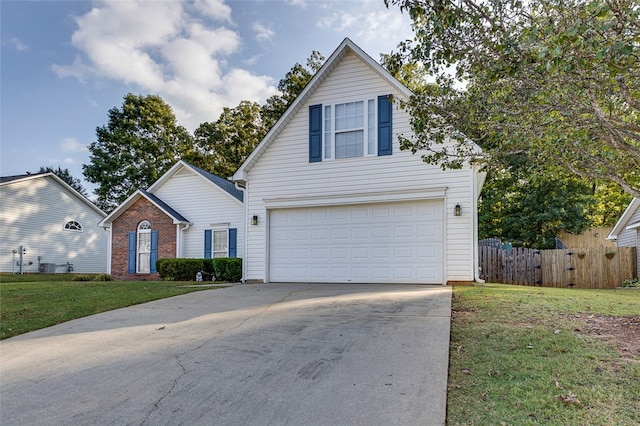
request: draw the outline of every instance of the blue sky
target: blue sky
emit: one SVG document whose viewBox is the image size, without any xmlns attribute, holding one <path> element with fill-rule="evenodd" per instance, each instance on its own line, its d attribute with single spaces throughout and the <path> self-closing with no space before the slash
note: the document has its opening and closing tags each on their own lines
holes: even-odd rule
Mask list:
<svg viewBox="0 0 640 426">
<path fill-rule="evenodd" d="M 5 176 L 37 171 L 41 165 L 66 168 L 90 190 L 94 189 L 82 177 L 82 165 L 89 162 L 88 145 L 95 140 L 95 128 L 106 124 L 108 109 L 121 106 L 126 93 L 159 95 L 172 107 L 180 123 L 192 132 L 202 122 L 216 120 L 223 107 L 236 107 L 241 100 L 263 101 L 276 92 L 277 83 L 295 63 L 305 64 L 312 51 L 317 49 L 327 58 L 345 37 L 349 37 L 375 59 L 395 48 L 400 41 L 411 37 L 410 19 L 397 8 L 386 9 L 383 0 L 260 0 L 242 1 L 206 0 L 12 1 L 1 0 L 0 4 L 1 52 L 0 175 Z"/>
</svg>

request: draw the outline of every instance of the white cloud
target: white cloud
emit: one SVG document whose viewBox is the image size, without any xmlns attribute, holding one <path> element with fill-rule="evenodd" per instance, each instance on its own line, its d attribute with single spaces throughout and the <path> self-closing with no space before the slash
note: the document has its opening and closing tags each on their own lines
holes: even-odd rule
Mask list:
<svg viewBox="0 0 640 426">
<path fill-rule="evenodd" d="M 216 19 L 225 21 L 231 23 L 231 9 L 228 5 L 224 4 L 224 0 L 195 0 L 194 5 L 196 9 L 208 17 Z"/>
<path fill-rule="evenodd" d="M 393 8 L 387 9 L 382 2 L 345 2 L 345 9 L 319 18 L 316 24 L 319 29 L 347 34 L 367 52 L 374 55 L 381 52 L 387 52 L 396 48 L 399 41 L 412 37 L 411 22 L 408 14 L 404 14 Z M 374 59 L 379 60 L 375 55 Z"/>
<path fill-rule="evenodd" d="M 18 51 L 23 51 L 28 49 L 29 47 L 19 39 L 14 37 L 9 39 L 9 44 L 13 47 Z"/>
<path fill-rule="evenodd" d="M 78 140 L 72 137 L 68 137 L 63 139 L 60 144 L 61 150 L 64 152 L 71 152 L 78 153 L 83 152 L 83 153 L 87 151 L 87 147 L 79 142 Z"/>
<path fill-rule="evenodd" d="M 269 41 L 274 35 L 275 37 L 275 32 L 261 23 L 256 21 L 253 25 L 253 29 L 256 34 L 256 40 L 260 42 Z"/>
<path fill-rule="evenodd" d="M 72 64 L 52 66 L 53 71 L 60 77 L 72 76 L 82 81 L 95 77 L 108 79 L 137 87 L 142 91 L 159 95 L 172 106 L 179 122 L 192 131 L 201 123 L 217 119 L 224 106 L 235 106 L 242 100 L 263 101 L 276 92 L 271 78 L 236 69 L 227 69 L 227 59 L 241 49 L 241 40 L 238 33 L 223 25 L 232 24 L 230 7 L 221 0 L 197 0 L 163 1 L 144 0 L 112 1 L 101 0 L 87 13 L 76 18 L 77 28 L 72 37 L 72 43 L 79 53 Z M 270 38 L 273 34 L 267 27 L 261 27 L 257 37 Z"/>
</svg>

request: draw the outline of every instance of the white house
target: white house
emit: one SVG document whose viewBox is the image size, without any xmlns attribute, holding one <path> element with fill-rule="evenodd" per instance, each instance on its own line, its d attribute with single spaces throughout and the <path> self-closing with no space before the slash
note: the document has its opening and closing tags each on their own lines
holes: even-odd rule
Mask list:
<svg viewBox="0 0 640 426">
<path fill-rule="evenodd" d="M 231 182 L 183 161 L 179 161 L 146 190 L 138 190 L 101 221 L 99 225 L 110 231 L 108 271 L 116 278 L 130 280 L 158 278 L 154 262 L 159 258 L 190 258 L 241 257 L 244 247 L 245 218 L 243 204 L 243 193 Z"/>
<path fill-rule="evenodd" d="M 476 167 L 470 165 L 460 170 L 442 170 L 437 166 L 425 164 L 419 155 L 400 150 L 397 135 L 412 133 L 408 115 L 394 100 L 408 99 L 411 92 L 349 39 L 345 39 L 234 175 L 232 179 L 245 188 L 245 204 L 248 220 L 245 245 L 244 279 L 250 282 L 416 283 L 440 284 L 475 281 L 477 275 L 477 200 L 484 179 Z"/>
<path fill-rule="evenodd" d="M 106 215 L 96 206 L 53 173 L 36 174 L 4 177 L 0 178 L 0 272 L 20 273 L 20 252 L 22 247 L 22 273 L 43 272 L 105 273 L 107 269 L 106 255 L 108 234 L 98 224 Z"/>
<path fill-rule="evenodd" d="M 636 247 L 637 263 L 640 276 L 640 198 L 634 198 L 625 210 L 607 238 L 610 240 L 615 240 L 617 247 Z"/>
</svg>

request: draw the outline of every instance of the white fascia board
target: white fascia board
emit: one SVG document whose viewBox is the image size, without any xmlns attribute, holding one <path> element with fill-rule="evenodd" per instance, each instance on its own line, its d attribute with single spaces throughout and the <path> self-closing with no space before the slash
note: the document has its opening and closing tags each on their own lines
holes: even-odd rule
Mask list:
<svg viewBox="0 0 640 426">
<path fill-rule="evenodd" d="M 123 202 L 119 205 L 107 216 L 100 222 L 99 221 L 98 226 L 106 227 L 110 227 L 111 223 L 127 209 L 131 205 L 140 197 L 144 196 L 139 189 L 132 194 Z"/>
<path fill-rule="evenodd" d="M 266 209 L 278 209 L 304 207 L 322 207 L 344 205 L 366 204 L 391 202 L 414 201 L 437 199 L 444 199 L 446 193 L 447 187 L 439 187 L 420 191 L 412 190 L 393 191 L 369 193 L 344 194 L 340 194 L 325 196 L 311 196 L 305 197 L 283 198 L 263 199 Z"/>
</svg>

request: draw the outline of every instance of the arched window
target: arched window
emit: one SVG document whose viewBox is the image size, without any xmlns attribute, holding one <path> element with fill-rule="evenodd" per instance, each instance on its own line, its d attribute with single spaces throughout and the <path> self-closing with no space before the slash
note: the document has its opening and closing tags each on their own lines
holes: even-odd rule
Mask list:
<svg viewBox="0 0 640 426">
<path fill-rule="evenodd" d="M 137 259 L 136 266 L 136 272 L 141 273 L 150 273 L 151 245 L 151 225 L 149 221 L 145 220 L 139 223 L 137 231 L 137 251 L 136 255 Z"/>
<path fill-rule="evenodd" d="M 67 222 L 64 227 L 65 230 L 76 231 L 82 232 L 83 230 L 82 225 L 78 222 L 73 220 Z"/>
</svg>

